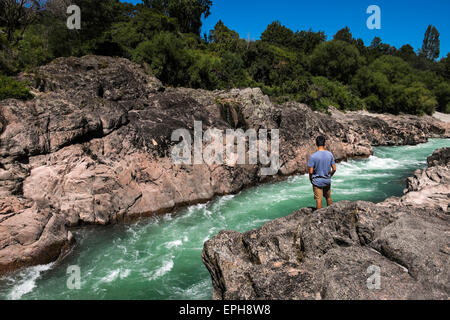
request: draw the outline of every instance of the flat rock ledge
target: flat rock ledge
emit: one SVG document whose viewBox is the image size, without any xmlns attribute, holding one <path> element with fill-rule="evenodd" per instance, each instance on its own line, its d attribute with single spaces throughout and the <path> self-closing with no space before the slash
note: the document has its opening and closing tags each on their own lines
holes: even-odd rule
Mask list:
<svg viewBox="0 0 450 320">
<path fill-rule="evenodd" d="M 430 117 L 379 115 L 364 113 L 342 113 L 332 108 L 331 115 L 315 112 L 305 105 L 292 102 L 281 105 L 275 104 L 257 88 L 211 91 L 164 87 L 160 81 L 135 64 L 126 59 L 96 56 L 86 56 L 79 58 L 60 58 L 31 72 L 20 74 L 19 79 L 28 81 L 35 97 L 31 101 L 6 100 L 0 101 L 0 275 L 22 267 L 51 262 L 64 255 L 73 241 L 70 228 L 86 225 L 106 225 L 170 211 L 178 207 L 207 201 L 218 195 L 233 194 L 253 185 L 267 181 L 260 173 L 261 165 L 228 166 L 224 165 L 175 165 L 169 156 L 173 146 L 171 135 L 175 129 L 188 129 L 192 134 L 195 120 L 202 121 L 203 129 L 280 129 L 280 168 L 277 178 L 306 172 L 306 159 L 315 151 L 314 138 L 321 133 L 326 136 L 338 161 L 356 157 L 369 157 L 373 152 L 372 146 L 414 144 L 425 142 L 432 137 L 450 137 L 449 124 Z"/>
<path fill-rule="evenodd" d="M 269 222 L 260 228 L 243 234 L 233 231 L 223 231 L 205 243 L 202 258 L 211 275 L 214 299 L 236 300 L 279 299 L 284 300 L 325 299 L 329 300 L 340 299 L 370 300 L 375 299 L 450 299 L 450 212 L 448 207 L 450 196 L 450 148 L 438 150 L 428 158 L 428 168 L 408 179 L 406 195 L 401 198 L 391 198 L 379 204 L 367 202 L 352 202 L 344 201 L 314 212 L 309 208 L 301 209 L 286 217 Z M 379 283 L 375 277 L 379 270 Z"/>
</svg>

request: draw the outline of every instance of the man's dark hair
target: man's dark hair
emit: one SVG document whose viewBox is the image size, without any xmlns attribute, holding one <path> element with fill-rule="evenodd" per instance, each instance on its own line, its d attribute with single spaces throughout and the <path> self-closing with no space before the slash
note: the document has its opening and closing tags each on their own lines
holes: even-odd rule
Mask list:
<svg viewBox="0 0 450 320">
<path fill-rule="evenodd" d="M 316 139 L 316 143 L 317 147 L 325 146 L 325 144 L 326 140 L 324 136 L 318 136 Z"/>
</svg>

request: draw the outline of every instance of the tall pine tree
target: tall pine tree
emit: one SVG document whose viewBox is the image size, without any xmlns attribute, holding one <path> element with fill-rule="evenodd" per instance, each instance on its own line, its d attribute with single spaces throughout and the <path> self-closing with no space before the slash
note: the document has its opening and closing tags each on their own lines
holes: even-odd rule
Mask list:
<svg viewBox="0 0 450 320">
<path fill-rule="evenodd" d="M 437 59 L 439 57 L 440 53 L 440 42 L 439 37 L 440 35 L 435 26 L 429 25 L 425 33 L 422 48 L 420 51 L 420 55 L 423 56 L 429 60 L 433 61 Z"/>
</svg>

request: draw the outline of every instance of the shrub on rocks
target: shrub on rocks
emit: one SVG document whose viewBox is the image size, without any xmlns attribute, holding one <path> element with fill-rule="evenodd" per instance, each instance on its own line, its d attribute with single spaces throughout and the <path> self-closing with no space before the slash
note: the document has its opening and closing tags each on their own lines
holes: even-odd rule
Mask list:
<svg viewBox="0 0 450 320">
<path fill-rule="evenodd" d="M 0 100 L 12 98 L 23 100 L 27 100 L 32 98 L 34 96 L 30 92 L 28 87 L 23 83 L 19 82 L 8 77 L 0 74 Z"/>
</svg>

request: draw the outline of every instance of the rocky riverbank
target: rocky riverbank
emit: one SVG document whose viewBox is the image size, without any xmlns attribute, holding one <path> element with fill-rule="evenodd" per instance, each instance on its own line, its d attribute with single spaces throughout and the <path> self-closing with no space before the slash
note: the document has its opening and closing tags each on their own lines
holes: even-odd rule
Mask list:
<svg viewBox="0 0 450 320">
<path fill-rule="evenodd" d="M 416 299 L 448 299 L 450 295 L 450 148 L 438 150 L 428 158 L 428 169 L 416 172 L 407 182 L 406 194 L 400 198 L 391 198 L 379 204 L 367 202 L 341 202 L 314 212 L 308 208 L 299 210 L 291 215 L 268 223 L 259 229 L 242 234 L 234 231 L 223 231 L 204 245 L 203 260 L 212 277 L 214 299 Z M 380 270 L 379 287 L 372 276 Z"/>
<path fill-rule="evenodd" d="M 245 188 L 268 180 L 259 173 L 261 165 L 226 166 L 222 165 L 175 165 L 169 157 L 172 146 L 171 135 L 174 130 L 184 128 L 193 131 L 194 120 L 202 121 L 204 131 L 208 128 L 227 129 L 280 129 L 280 166 L 278 177 L 306 172 L 306 158 L 314 151 L 314 139 L 319 133 L 327 136 L 331 150 L 338 161 L 354 157 L 366 157 L 372 154 L 372 146 L 414 144 L 424 142 L 431 137 L 450 137 L 449 125 L 431 117 L 376 115 L 365 113 L 341 113 L 335 110 L 330 115 L 314 112 L 308 106 L 292 102 L 281 105 L 274 104 L 257 89 L 236 89 L 225 91 L 209 91 L 179 88 L 164 88 L 160 81 L 126 59 L 91 56 L 81 58 L 61 58 L 30 73 L 20 75 L 21 79 L 31 82 L 35 99 L 25 102 L 11 99 L 0 102 L 0 274 L 27 266 L 51 262 L 63 256 L 74 240 L 70 228 L 87 224 L 105 225 L 143 216 L 170 211 L 177 207 L 210 200 L 217 195 L 236 193 Z"/>
</svg>

